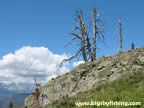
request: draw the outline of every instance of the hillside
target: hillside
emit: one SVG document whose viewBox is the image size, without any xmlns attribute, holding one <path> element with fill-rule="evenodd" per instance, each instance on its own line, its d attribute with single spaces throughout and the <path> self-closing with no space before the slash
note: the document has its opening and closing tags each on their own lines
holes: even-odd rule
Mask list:
<svg viewBox="0 0 144 108">
<path fill-rule="evenodd" d="M 89 100 L 98 101 L 112 101 L 110 100 L 117 101 L 136 101 L 143 102 L 144 98 L 143 88 L 144 82 L 144 47 L 140 48 L 138 48 L 134 50 L 127 51 L 123 51 L 122 53 L 116 55 L 104 56 L 99 58 L 95 61 L 82 64 L 72 70 L 71 72 L 64 75 L 51 80 L 44 86 L 41 88 L 40 105 L 44 108 L 74 108 L 75 106 L 75 102 L 82 101 L 91 101 Z M 33 102 L 34 99 L 33 94 L 25 99 L 25 106 L 30 107 Z M 82 108 L 95 108 L 95 106 L 82 106 Z"/>
</svg>

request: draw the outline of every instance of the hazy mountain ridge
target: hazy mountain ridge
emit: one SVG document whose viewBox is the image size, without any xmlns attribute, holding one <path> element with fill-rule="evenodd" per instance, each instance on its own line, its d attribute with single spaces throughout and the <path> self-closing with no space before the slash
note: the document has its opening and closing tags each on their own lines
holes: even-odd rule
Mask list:
<svg viewBox="0 0 144 108">
<path fill-rule="evenodd" d="M 105 56 L 99 58 L 95 61 L 82 64 L 75 68 L 69 73 L 66 74 L 62 76 L 60 76 L 54 79 L 49 81 L 45 86 L 43 86 L 41 90 L 40 103 L 41 106 L 44 107 L 53 102 L 63 98 L 64 97 L 70 97 L 78 94 L 78 93 L 86 91 L 94 88 L 109 82 L 113 82 L 123 77 L 128 76 L 134 73 L 141 72 L 144 74 L 144 47 L 140 48 L 138 48 L 134 50 L 126 51 L 122 51 L 124 52 L 115 55 Z M 33 94 L 25 99 L 25 106 L 29 107 L 33 102 Z M 46 97 L 43 99 L 42 95 Z"/>
<path fill-rule="evenodd" d="M 15 83 L 6 84 L 0 83 L 0 108 L 5 108 L 11 100 L 15 105 L 24 105 L 24 100 L 26 97 L 26 96 L 30 95 L 30 94 L 33 90 L 29 87 L 28 89 L 28 85 L 25 85 L 26 89 L 21 89 L 20 85 L 17 86 Z"/>
<path fill-rule="evenodd" d="M 13 93 L 15 94 L 10 94 L 6 96 L 4 96 L 6 97 L 0 100 L 0 108 L 6 108 L 8 106 L 9 102 L 11 102 L 15 105 L 13 106 L 24 106 L 24 99 L 32 93 L 22 93 L 24 94 L 17 93 Z"/>
</svg>

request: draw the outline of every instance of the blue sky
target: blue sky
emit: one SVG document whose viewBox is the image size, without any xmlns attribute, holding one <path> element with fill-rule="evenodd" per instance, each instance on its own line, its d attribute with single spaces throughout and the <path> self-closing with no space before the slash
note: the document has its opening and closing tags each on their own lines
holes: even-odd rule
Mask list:
<svg viewBox="0 0 144 108">
<path fill-rule="evenodd" d="M 40 76 L 44 76 L 49 75 L 49 77 L 44 79 L 47 80 L 58 75 L 63 74 L 70 69 L 65 65 L 60 73 L 57 73 L 57 66 L 59 61 L 67 55 L 73 55 L 76 50 L 77 46 L 73 44 L 67 48 L 64 48 L 64 45 L 73 37 L 67 33 L 72 31 L 72 27 L 77 24 L 74 20 L 74 15 L 76 8 L 80 8 L 84 11 L 84 15 L 86 19 L 88 19 L 92 8 L 96 7 L 98 11 L 102 12 L 105 26 L 105 39 L 104 44 L 100 44 L 99 47 L 102 49 L 97 52 L 98 57 L 105 55 L 115 54 L 118 53 L 119 35 L 118 20 L 121 16 L 122 22 L 123 49 L 124 50 L 129 50 L 131 47 L 132 40 L 137 48 L 143 46 L 144 38 L 144 13 L 143 15 L 144 5 L 143 7 L 144 1 L 142 0 L 137 1 L 135 0 L 74 0 L 27 0 L 1 0 L 0 3 L 0 59 L 0 82 L 8 79 L 6 78 L 10 78 L 17 82 L 22 80 L 32 79 L 29 74 L 29 71 L 33 72 L 37 71 Z M 31 72 L 31 77 L 33 74 Z M 28 79 L 23 79 L 25 77 Z M 65 53 L 66 55 L 62 55 Z"/>
<path fill-rule="evenodd" d="M 122 19 L 123 27 L 123 39 L 124 37 L 123 49 L 130 49 L 130 45 L 133 40 L 137 48 L 143 45 L 144 35 L 143 29 L 144 23 L 144 16 L 143 11 L 144 9 L 143 4 L 144 0 L 135 1 L 137 0 L 78 0 L 59 0 L 61 1 L 55 0 L 15 0 L 6 0 L 4 1 L 0 1 L 0 38 L 1 36 L 0 43 L 0 50 L 1 52 L 0 57 L 8 53 L 13 52 L 23 46 L 43 46 L 49 48 L 52 52 L 60 54 L 65 53 L 73 53 L 72 47 L 64 48 L 64 46 L 71 37 L 68 33 L 72 30 L 72 27 L 76 24 L 74 20 L 73 14 L 75 13 L 75 8 L 83 8 L 85 16 L 92 7 L 97 7 L 99 11 L 103 12 L 103 16 L 105 23 L 105 38 L 106 36 L 105 43 L 101 49 L 98 53 L 99 56 L 104 55 L 112 54 L 117 52 L 118 46 L 118 21 L 119 15 Z"/>
</svg>

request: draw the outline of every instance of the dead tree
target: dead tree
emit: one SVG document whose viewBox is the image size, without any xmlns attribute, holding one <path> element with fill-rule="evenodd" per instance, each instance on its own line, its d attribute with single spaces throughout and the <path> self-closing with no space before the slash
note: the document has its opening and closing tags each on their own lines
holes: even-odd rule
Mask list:
<svg viewBox="0 0 144 108">
<path fill-rule="evenodd" d="M 81 15 L 82 25 L 83 31 L 82 29 L 83 35 L 85 38 L 84 42 L 85 40 L 86 42 L 86 47 L 85 45 L 86 49 L 88 49 L 88 52 L 90 60 L 91 61 L 93 61 L 93 57 L 91 49 L 91 45 L 89 37 L 87 32 L 87 28 L 84 20 L 82 11 L 80 10 L 81 11 Z"/>
<path fill-rule="evenodd" d="M 95 61 L 96 57 L 96 8 L 94 8 L 93 11 L 93 58 Z"/>
<path fill-rule="evenodd" d="M 119 19 L 119 36 L 120 40 L 119 51 L 121 54 L 122 50 L 122 26 L 121 19 Z"/>
<path fill-rule="evenodd" d="M 77 8 L 75 16 L 75 20 L 77 21 L 79 25 L 74 27 L 72 31 L 72 32 L 69 33 L 75 37 L 69 41 L 66 45 L 65 47 L 66 47 L 71 44 L 74 40 L 79 40 L 80 44 L 80 46 L 77 51 L 75 55 L 67 59 L 65 59 L 61 62 L 60 66 L 61 68 L 61 66 L 64 62 L 72 60 L 74 58 L 82 55 L 84 61 L 87 62 L 88 61 L 86 51 L 86 38 L 87 34 L 85 24 L 84 22 L 82 10 L 78 10 Z M 78 30 L 78 34 L 77 32 Z M 88 45 L 90 45 L 89 43 Z M 87 39 L 88 41 L 88 38 Z"/>
<path fill-rule="evenodd" d="M 72 59 L 82 55 L 83 59 L 86 63 L 88 61 L 92 61 L 96 60 L 96 40 L 100 41 L 104 39 L 103 30 L 103 21 L 100 17 L 99 14 L 100 16 L 100 14 L 96 12 L 96 8 L 94 8 L 93 11 L 93 43 L 91 43 L 89 34 L 88 33 L 87 25 L 86 24 L 84 19 L 82 10 L 78 9 L 76 10 L 75 19 L 78 23 L 78 24 L 79 25 L 74 27 L 72 32 L 69 33 L 74 36 L 66 45 L 65 47 L 66 47 L 72 43 L 73 41 L 78 40 L 80 45 L 80 46 L 74 56 L 71 57 L 67 59 L 65 59 L 61 62 L 60 67 L 61 67 L 64 62 L 72 60 Z M 93 44 L 93 47 L 90 45 Z"/>
<path fill-rule="evenodd" d="M 97 42 L 98 41 L 103 41 L 104 39 L 104 26 L 103 19 L 101 17 L 100 13 L 96 11 L 96 8 L 93 8 L 93 60 L 96 60 L 96 52 L 97 46 L 96 48 Z"/>
<path fill-rule="evenodd" d="M 40 104 L 39 100 L 40 94 L 40 85 L 41 84 L 37 83 L 35 76 L 34 78 L 34 84 L 36 88 L 35 87 L 35 92 L 33 93 L 34 97 L 34 100 L 32 106 L 31 104 L 32 108 L 40 108 Z"/>
<path fill-rule="evenodd" d="M 79 10 L 77 10 L 76 15 L 77 18 L 79 23 L 80 28 L 81 40 L 81 47 L 83 59 L 86 63 L 87 61 L 86 53 L 85 46 L 85 37 L 86 39 L 85 32 L 84 22 L 82 10 L 77 11 Z"/>
</svg>

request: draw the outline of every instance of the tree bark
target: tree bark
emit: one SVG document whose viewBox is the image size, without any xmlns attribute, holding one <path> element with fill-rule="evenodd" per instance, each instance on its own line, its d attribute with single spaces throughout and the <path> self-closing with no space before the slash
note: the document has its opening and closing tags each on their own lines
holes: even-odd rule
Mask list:
<svg viewBox="0 0 144 108">
<path fill-rule="evenodd" d="M 87 60 L 85 48 L 85 35 L 84 30 L 85 32 L 83 25 L 83 17 L 82 19 L 83 15 L 82 10 L 80 10 L 80 22 L 79 20 L 80 26 L 82 31 L 81 32 L 82 37 L 81 37 L 82 51 L 83 59 L 86 63 L 87 61 Z"/>
<path fill-rule="evenodd" d="M 122 32 L 121 25 L 122 27 L 121 20 L 120 18 L 119 21 L 119 26 L 120 32 L 119 30 L 120 34 L 120 41 L 119 52 L 122 52 Z"/>
<path fill-rule="evenodd" d="M 83 34 L 86 39 L 87 44 L 86 45 L 86 46 L 88 49 L 89 54 L 91 62 L 92 60 L 93 62 L 93 57 L 91 49 L 91 46 L 89 38 L 87 31 L 87 29 L 84 21 L 83 14 L 81 13 L 82 27 L 83 29 L 82 30 Z"/>
<path fill-rule="evenodd" d="M 94 8 L 93 11 L 93 60 L 96 60 L 96 8 Z"/>
</svg>

